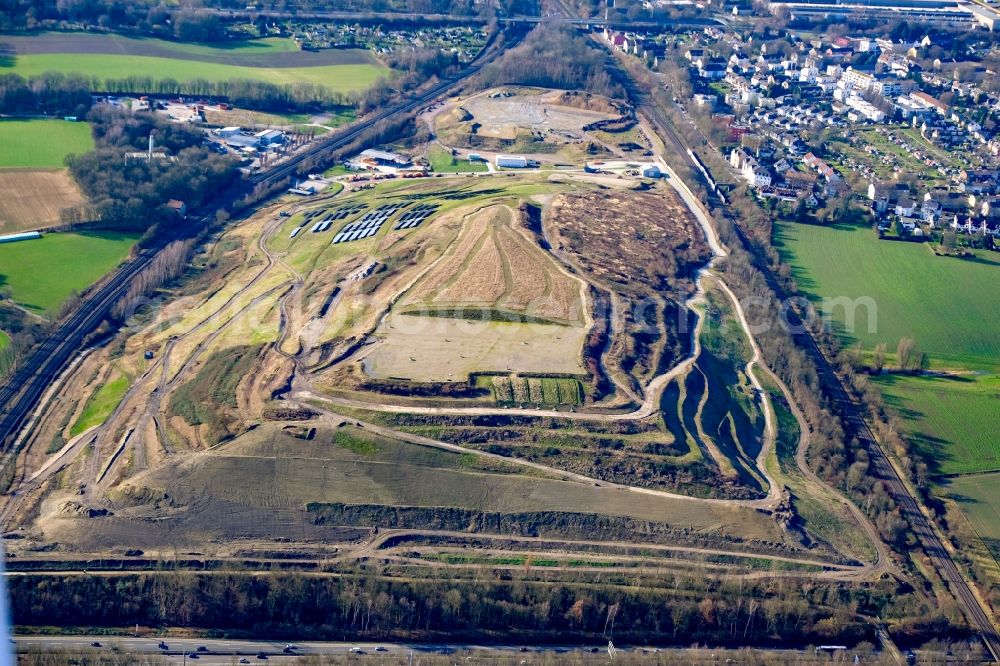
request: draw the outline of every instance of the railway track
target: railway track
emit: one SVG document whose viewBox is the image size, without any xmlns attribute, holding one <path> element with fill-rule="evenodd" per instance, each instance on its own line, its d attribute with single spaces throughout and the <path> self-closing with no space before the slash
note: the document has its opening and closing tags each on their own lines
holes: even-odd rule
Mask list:
<svg viewBox="0 0 1000 666">
<path fill-rule="evenodd" d="M 150 264 L 172 237 L 142 251 L 120 267 L 84 297 L 76 311 L 60 322 L 54 331 L 33 350 L 0 390 L 0 453 L 9 453 L 25 423 L 37 407 L 46 391 L 64 370 L 69 362 L 127 289 L 132 279 Z M 507 34 L 507 41 L 497 42 L 499 31 L 493 33 L 481 52 L 467 67 L 455 75 L 440 82 L 352 125 L 272 168 L 251 177 L 190 216 L 186 231 L 189 238 L 214 220 L 216 211 L 223 210 L 255 188 L 268 188 L 297 175 L 306 164 L 347 146 L 378 123 L 419 108 L 439 98 L 466 79 L 478 73 L 483 67 L 509 48 L 519 43 L 525 33 L 518 31 Z"/>
<path fill-rule="evenodd" d="M 871 473 L 884 483 L 935 569 L 952 590 L 972 627 L 978 632 L 992 660 L 1000 662 L 1000 634 L 968 581 L 964 578 L 931 522 L 891 462 L 863 415 L 862 409 L 849 393 L 821 348 L 794 308 L 787 308 L 787 316 L 796 344 L 808 354 L 817 368 L 817 373 L 848 433 L 855 436 L 868 452 Z M 626 86 L 636 105 L 644 110 L 679 157 L 690 165 L 694 174 L 699 172 L 698 166 L 688 153 L 688 148 L 677 134 L 671 122 L 645 92 L 638 89 L 626 73 Z M 756 267 L 764 276 L 769 286 L 779 299 L 786 300 L 790 298 L 770 268 L 766 257 L 749 239 L 724 200 L 710 192 L 711 202 L 730 222 L 745 250 L 753 257 Z"/>
</svg>

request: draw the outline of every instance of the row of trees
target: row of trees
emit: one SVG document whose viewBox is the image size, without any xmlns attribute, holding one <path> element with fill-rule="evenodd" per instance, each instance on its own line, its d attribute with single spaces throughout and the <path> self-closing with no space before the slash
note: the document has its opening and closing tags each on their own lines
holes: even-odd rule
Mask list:
<svg viewBox="0 0 1000 666">
<path fill-rule="evenodd" d="M 171 7 L 157 0 L 135 0 L 126 3 L 119 0 L 3 0 L 0 4 L 0 31 L 4 31 L 56 27 L 63 23 L 88 25 L 109 29 L 129 29 L 165 37 L 174 37 L 187 41 L 214 41 L 228 38 L 224 25 L 215 13 L 186 7 Z"/>
<path fill-rule="evenodd" d="M 117 0 L 3 0 L 0 4 L 0 31 L 58 27 L 63 24 L 81 24 L 110 29 L 128 29 L 164 37 L 172 37 L 185 41 L 209 42 L 228 39 L 227 26 L 219 14 L 211 9 L 243 10 L 248 6 L 246 0 L 209 0 L 201 4 L 204 9 L 186 5 L 171 6 L 158 0 L 134 0 L 128 3 Z M 493 5 L 472 0 L 264 0 L 254 3 L 259 10 L 285 13 L 335 11 L 358 12 L 398 12 L 418 15 L 441 14 L 456 16 L 485 16 L 492 13 Z M 520 6 L 526 0 L 503 0 L 503 6 Z M 530 0 L 527 5 L 538 7 Z"/>
<path fill-rule="evenodd" d="M 181 275 L 187 266 L 195 243 L 194 239 L 173 242 L 161 250 L 149 265 L 131 280 L 127 292 L 112 308 L 111 315 L 115 320 L 124 321 L 141 303 L 143 298 Z"/>
<path fill-rule="evenodd" d="M 362 97 L 349 95 L 320 85 L 299 82 L 281 85 L 250 79 L 233 79 L 222 81 L 209 81 L 201 78 L 179 81 L 171 77 L 155 78 L 140 76 L 105 78 L 54 72 L 47 72 L 29 79 L 16 74 L 0 74 L 0 113 L 84 116 L 91 106 L 93 93 L 98 91 L 113 94 L 181 95 L 226 99 L 236 106 L 266 111 L 297 112 L 319 111 L 325 108 L 352 106 Z M 437 75 L 454 65 L 454 56 L 433 49 L 406 54 L 391 64 L 416 77 Z"/>
<path fill-rule="evenodd" d="M 430 48 L 415 48 L 407 51 L 392 53 L 387 63 L 402 74 L 391 79 L 383 77 L 357 96 L 355 101 L 360 111 L 364 113 L 376 110 L 390 101 L 401 92 L 410 90 L 448 76 L 460 68 L 456 54 Z"/>
<path fill-rule="evenodd" d="M 79 626 L 82 617 L 92 626 L 184 626 L 272 636 L 334 640 L 361 639 L 476 640 L 601 641 L 610 636 L 623 642 L 735 645 L 798 645 L 832 640 L 851 643 L 872 638 L 870 624 L 858 619 L 860 614 L 888 618 L 905 613 L 920 619 L 896 624 L 897 637 L 908 643 L 948 635 L 940 614 L 921 604 L 915 595 L 898 589 L 893 581 L 849 587 L 818 582 L 793 583 L 777 579 L 725 582 L 668 576 L 651 585 L 619 586 L 578 583 L 538 583 L 527 580 L 455 580 L 387 579 L 361 571 L 328 578 L 290 574 L 262 576 L 235 573 L 115 576 L 19 576 L 10 580 L 13 618 L 18 625 Z"/>
<path fill-rule="evenodd" d="M 90 83 L 85 77 L 69 76 L 59 73 L 49 72 L 28 80 L 16 74 L 0 74 L 0 114 L 40 114 L 60 116 L 85 116 L 92 103 Z"/>
<path fill-rule="evenodd" d="M 183 95 L 201 97 L 222 98 L 237 106 L 259 110 L 283 112 L 294 111 L 316 111 L 333 106 L 347 106 L 355 103 L 355 98 L 342 92 L 332 90 L 325 86 L 301 82 L 281 85 L 250 79 L 231 79 L 220 81 L 211 81 L 200 78 L 179 81 L 171 77 L 155 78 L 139 76 L 129 76 L 120 78 L 90 78 L 89 83 L 92 90 L 115 94 Z"/>
</svg>

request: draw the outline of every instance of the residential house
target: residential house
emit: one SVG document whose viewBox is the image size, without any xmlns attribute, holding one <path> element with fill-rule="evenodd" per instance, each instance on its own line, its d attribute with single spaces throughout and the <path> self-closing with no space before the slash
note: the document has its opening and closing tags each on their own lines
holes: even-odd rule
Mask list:
<svg viewBox="0 0 1000 666">
<path fill-rule="evenodd" d="M 726 74 L 726 64 L 724 60 L 713 58 L 704 62 L 702 66 L 698 68 L 698 72 L 701 77 L 711 80 L 719 80 L 725 78 Z"/>
</svg>

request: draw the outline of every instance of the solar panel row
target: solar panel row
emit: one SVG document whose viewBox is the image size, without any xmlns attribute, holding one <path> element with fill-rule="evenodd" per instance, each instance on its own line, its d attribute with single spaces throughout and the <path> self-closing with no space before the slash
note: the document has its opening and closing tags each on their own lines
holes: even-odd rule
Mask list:
<svg viewBox="0 0 1000 666">
<path fill-rule="evenodd" d="M 332 242 L 336 244 L 368 238 L 375 235 L 390 216 L 407 205 L 403 203 L 392 203 L 383 205 L 366 213 L 362 218 L 345 226 L 334 238 Z"/>
<path fill-rule="evenodd" d="M 402 215 L 394 228 L 396 230 L 403 230 L 413 228 L 419 225 L 437 209 L 438 205 L 426 204 L 422 204 L 407 212 Z"/>
</svg>

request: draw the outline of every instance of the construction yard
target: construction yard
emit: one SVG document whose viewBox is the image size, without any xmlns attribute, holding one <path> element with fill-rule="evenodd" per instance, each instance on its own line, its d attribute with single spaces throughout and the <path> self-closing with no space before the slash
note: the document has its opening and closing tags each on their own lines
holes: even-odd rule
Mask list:
<svg viewBox="0 0 1000 666">
<path fill-rule="evenodd" d="M 562 162 L 612 156 L 636 156 L 646 153 L 653 143 L 639 127 L 630 108 L 623 103 L 587 93 L 558 91 L 530 88 L 510 87 L 490 89 L 468 97 L 451 100 L 424 115 L 424 119 L 442 144 L 455 148 L 479 150 L 490 152 L 527 153 L 542 161 Z"/>
</svg>

